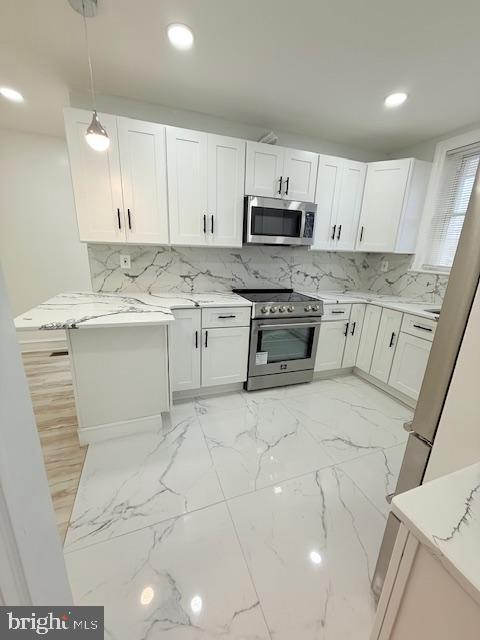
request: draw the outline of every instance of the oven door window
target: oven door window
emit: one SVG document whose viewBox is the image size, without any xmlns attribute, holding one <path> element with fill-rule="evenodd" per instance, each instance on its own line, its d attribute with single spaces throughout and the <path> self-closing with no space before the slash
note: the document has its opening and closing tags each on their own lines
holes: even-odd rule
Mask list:
<svg viewBox="0 0 480 640">
<path fill-rule="evenodd" d="M 296 210 L 280 209 L 253 206 L 251 213 L 251 234 L 259 236 L 286 237 L 299 238 L 301 233 L 302 215 L 302 211 Z"/>
<path fill-rule="evenodd" d="M 261 364 L 274 363 L 284 361 L 301 360 L 310 359 L 312 356 L 312 348 L 315 328 L 311 327 L 288 328 L 282 329 L 280 324 L 279 328 L 259 330 L 258 335 L 257 354 L 261 355 Z"/>
</svg>

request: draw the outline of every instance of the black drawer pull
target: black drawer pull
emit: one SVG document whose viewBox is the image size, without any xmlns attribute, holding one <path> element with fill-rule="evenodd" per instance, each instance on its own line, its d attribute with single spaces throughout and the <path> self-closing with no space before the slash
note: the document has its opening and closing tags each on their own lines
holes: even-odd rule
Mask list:
<svg viewBox="0 0 480 640">
<path fill-rule="evenodd" d="M 364 226 L 362 226 L 361 229 L 359 241 L 361 242 L 363 240 L 364 230 Z"/>
<path fill-rule="evenodd" d="M 204 214 L 203 217 L 203 231 L 205 235 L 206 233 L 206 214 Z"/>
<path fill-rule="evenodd" d="M 205 348 L 209 347 L 208 346 L 208 330 L 206 330 L 205 333 Z"/>
<path fill-rule="evenodd" d="M 355 320 L 352 324 L 352 327 L 351 336 L 354 336 L 356 327 L 356 322 Z"/>
<path fill-rule="evenodd" d="M 348 333 L 349 325 L 349 323 L 347 322 L 345 327 L 344 336 L 346 337 Z"/>
<path fill-rule="evenodd" d="M 346 312 L 343 310 L 333 310 L 332 309 L 331 314 L 343 314 Z"/>
<path fill-rule="evenodd" d="M 336 225 L 334 225 L 333 228 L 331 238 L 333 240 L 335 239 L 336 227 Z"/>
<path fill-rule="evenodd" d="M 395 332 L 392 332 L 390 341 L 389 346 L 390 348 L 393 347 L 394 344 L 395 334 L 396 336 Z"/>
<path fill-rule="evenodd" d="M 342 225 L 339 225 L 338 230 L 337 237 L 337 241 L 340 240 L 341 233 L 342 229 Z"/>
<path fill-rule="evenodd" d="M 289 177 L 287 177 L 286 182 L 286 186 L 285 195 L 288 195 L 289 185 Z"/>
<path fill-rule="evenodd" d="M 131 214 L 130 209 L 127 209 L 128 223 L 129 230 L 133 229 L 132 228 L 131 221 Z"/>
<path fill-rule="evenodd" d="M 214 216 L 212 213 L 211 218 L 211 232 L 213 235 L 214 231 Z"/>
<path fill-rule="evenodd" d="M 117 208 L 117 214 L 118 228 L 121 229 L 121 221 L 120 210 L 121 209 Z"/>
<path fill-rule="evenodd" d="M 279 183 L 279 187 L 278 194 L 281 195 L 282 193 L 282 184 L 283 178 L 284 177 L 280 176 Z"/>
<path fill-rule="evenodd" d="M 236 315 L 219 315 L 218 318 L 221 319 L 229 319 L 236 318 Z"/>
<path fill-rule="evenodd" d="M 421 325 L 415 324 L 414 323 L 413 327 L 419 329 L 429 332 L 431 332 L 434 330 L 431 328 L 425 327 Z"/>
<path fill-rule="evenodd" d="M 195 348 L 198 349 L 198 332 L 196 329 L 195 334 Z"/>
</svg>

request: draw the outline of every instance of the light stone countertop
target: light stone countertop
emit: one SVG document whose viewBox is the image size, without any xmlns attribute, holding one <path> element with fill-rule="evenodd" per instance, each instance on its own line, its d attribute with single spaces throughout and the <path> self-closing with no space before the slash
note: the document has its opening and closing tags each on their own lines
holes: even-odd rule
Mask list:
<svg viewBox="0 0 480 640">
<path fill-rule="evenodd" d="M 216 292 L 197 294 L 165 293 L 167 294 L 74 292 L 60 294 L 21 314 L 15 320 L 15 325 L 18 330 L 61 330 L 65 329 L 159 325 L 166 324 L 174 321 L 173 309 L 204 307 L 248 307 L 252 304 L 247 300 L 233 293 Z"/>
<path fill-rule="evenodd" d="M 430 549 L 450 573 L 476 601 L 480 605 L 480 462 L 461 470 L 426 483 L 417 488 L 396 496 L 392 502 L 394 513 L 407 527 L 419 541 Z"/>
</svg>

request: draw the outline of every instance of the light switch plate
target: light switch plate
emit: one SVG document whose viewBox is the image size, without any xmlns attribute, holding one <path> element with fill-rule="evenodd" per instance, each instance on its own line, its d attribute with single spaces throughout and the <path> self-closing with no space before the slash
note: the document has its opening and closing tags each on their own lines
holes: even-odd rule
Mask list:
<svg viewBox="0 0 480 640">
<path fill-rule="evenodd" d="M 126 254 L 121 254 L 120 257 L 120 268 L 123 269 L 130 269 L 131 267 L 131 259 L 130 255 Z"/>
</svg>

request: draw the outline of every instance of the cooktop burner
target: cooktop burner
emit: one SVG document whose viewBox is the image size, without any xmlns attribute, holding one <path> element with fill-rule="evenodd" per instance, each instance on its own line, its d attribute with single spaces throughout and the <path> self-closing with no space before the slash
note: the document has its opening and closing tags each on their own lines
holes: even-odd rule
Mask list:
<svg viewBox="0 0 480 640">
<path fill-rule="evenodd" d="M 297 317 L 315 315 L 321 315 L 323 311 L 323 307 L 322 302 L 310 296 L 295 292 L 291 289 L 234 289 L 233 293 L 237 294 L 245 298 L 254 303 L 253 308 L 253 318 L 269 315 L 279 316 L 285 314 Z"/>
</svg>

